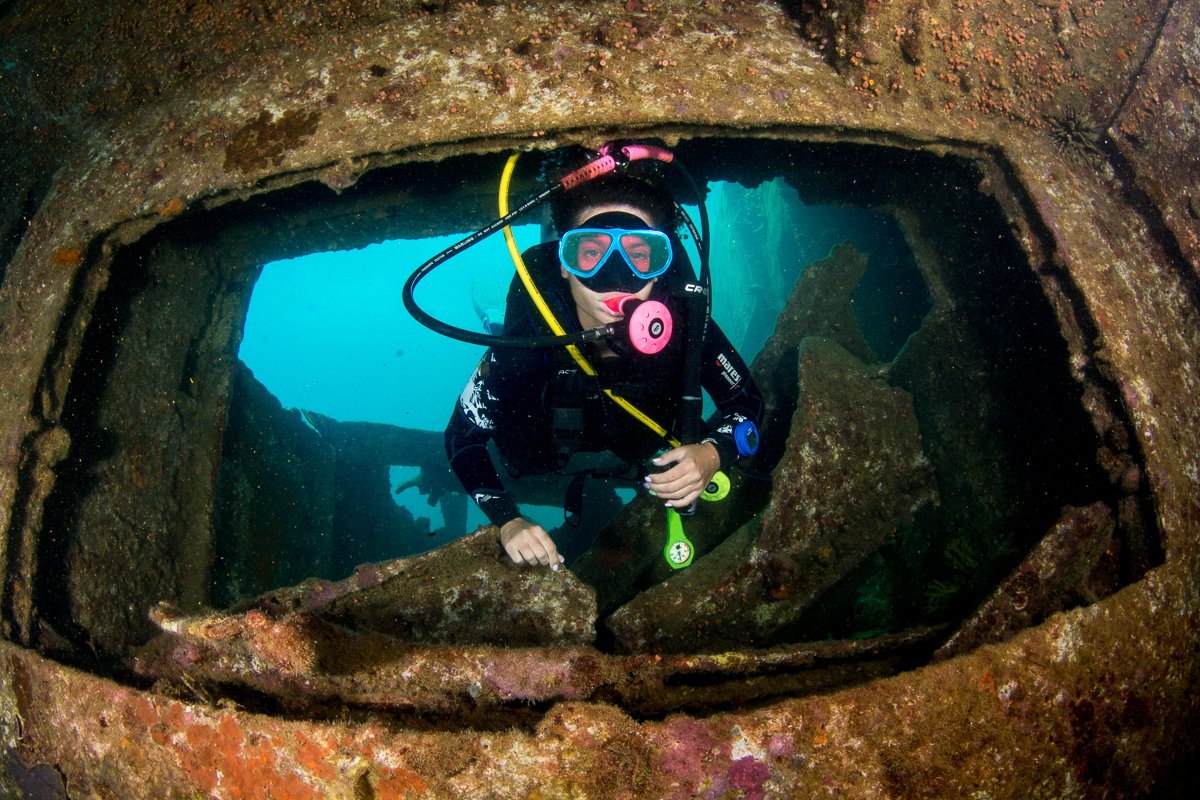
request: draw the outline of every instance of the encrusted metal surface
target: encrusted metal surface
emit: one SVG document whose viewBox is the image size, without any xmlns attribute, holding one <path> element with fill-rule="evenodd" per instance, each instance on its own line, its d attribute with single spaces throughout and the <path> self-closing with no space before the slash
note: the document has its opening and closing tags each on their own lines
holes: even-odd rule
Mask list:
<svg viewBox="0 0 1200 800">
<path fill-rule="evenodd" d="M 31 2 L 6 3 L 0 25 L 8 184 L 0 232 L 15 232 L 0 298 L 0 514 L 8 636 L 36 640 L 36 610 L 30 599 L 45 500 L 69 442 L 59 422 L 77 356 L 114 249 L 185 213 L 314 179 L 340 191 L 373 166 L 535 143 L 544 146 L 647 131 L 673 137 L 714 133 L 873 143 L 977 158 L 1055 308 L 1079 376 L 1102 375 L 1116 397 L 1084 396 L 1102 436 L 1122 436 L 1105 402 L 1123 405 L 1153 494 L 1166 560 L 1142 580 L 1093 605 L 1058 614 L 1004 643 L 842 691 L 739 708 L 735 699 L 710 715 L 638 719 L 607 703 L 561 702 L 512 730 L 441 729 L 386 718 L 307 721 L 182 701 L 87 674 L 8 643 L 0 645 L 0 718 L 5 764 L 0 783 L 8 791 L 72 797 L 678 797 L 701 796 L 1021 797 L 1148 796 L 1186 786 L 1200 713 L 1200 601 L 1196 586 L 1200 541 L 1200 409 L 1197 387 L 1196 200 L 1176 188 L 1196 182 L 1199 7 L 1186 2 L 952 2 L 684 3 L 433 5 L 426 11 L 366 2 L 112 4 Z M 59 153 L 55 173 L 25 174 L 47 162 L 39 153 Z"/>
</svg>

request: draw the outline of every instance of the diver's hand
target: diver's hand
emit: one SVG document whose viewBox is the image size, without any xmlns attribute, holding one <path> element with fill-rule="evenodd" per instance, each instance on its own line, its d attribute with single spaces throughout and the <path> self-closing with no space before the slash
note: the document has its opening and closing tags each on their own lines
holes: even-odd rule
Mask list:
<svg viewBox="0 0 1200 800">
<path fill-rule="evenodd" d="M 705 490 L 720 467 L 720 457 L 714 445 L 709 442 L 678 447 L 661 454 L 651 462 L 657 465 L 674 464 L 664 472 L 649 475 L 645 479 L 645 487 L 649 489 L 669 507 L 686 508 L 696 501 Z"/>
<path fill-rule="evenodd" d="M 556 572 L 565 559 L 558 554 L 555 544 L 543 528 L 521 517 L 518 517 L 501 526 L 500 540 L 509 556 L 515 564 L 548 565 Z"/>
</svg>

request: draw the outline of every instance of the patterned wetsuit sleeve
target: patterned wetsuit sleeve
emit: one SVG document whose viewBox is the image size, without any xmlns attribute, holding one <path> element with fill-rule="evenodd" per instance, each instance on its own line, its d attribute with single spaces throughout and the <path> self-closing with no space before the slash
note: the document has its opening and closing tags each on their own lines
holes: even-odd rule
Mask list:
<svg viewBox="0 0 1200 800">
<path fill-rule="evenodd" d="M 520 515 L 519 509 L 508 494 L 500 480 L 487 448 L 495 430 L 498 399 L 488 391 L 488 377 L 495 364 L 494 351 L 489 351 L 475 370 L 459 398 L 445 433 L 445 446 L 451 467 L 466 491 L 493 524 L 502 525 Z"/>
<path fill-rule="evenodd" d="M 701 383 L 719 409 L 720 417 L 716 427 L 705 440 L 714 443 L 720 457 L 721 469 L 725 469 L 740 457 L 733 435 L 736 426 L 747 419 L 752 420 L 756 426 L 761 425 L 764 408 L 763 400 L 746 364 L 717 325 L 713 323 L 706 338 Z"/>
</svg>

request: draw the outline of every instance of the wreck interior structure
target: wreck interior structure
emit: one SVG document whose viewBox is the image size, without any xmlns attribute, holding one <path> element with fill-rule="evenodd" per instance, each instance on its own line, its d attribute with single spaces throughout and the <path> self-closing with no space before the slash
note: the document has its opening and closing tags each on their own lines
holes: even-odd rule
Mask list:
<svg viewBox="0 0 1200 800">
<path fill-rule="evenodd" d="M 29 797 L 785 797 L 828 792 L 881 797 L 1173 796 L 1189 785 L 1198 712 L 1200 425 L 1195 403 L 1200 293 L 1200 60 L 1197 5 L 1177 2 L 824 2 L 432 3 L 293 0 L 165 5 L 133 23 L 134 7 L 11 0 L 0 4 L 4 154 L 0 159 L 0 351 L 1 790 Z M 511 198 L 533 197 L 562 149 L 643 138 L 667 145 L 702 186 L 724 181 L 768 204 L 754 243 L 755 272 L 713 276 L 729 317 L 766 338 L 750 367 L 767 403 L 760 452 L 730 473 L 730 495 L 686 520 L 696 562 L 677 572 L 662 561 L 667 516 L 651 497 L 637 496 L 568 570 L 519 569 L 507 560 L 490 525 L 421 554 L 397 545 L 429 534 L 392 498 L 391 467 L 418 468 L 413 484 L 461 528 L 466 500 L 448 470 L 441 433 L 286 409 L 237 357 L 251 296 L 264 263 L 391 240 L 468 234 L 497 218 L 497 179 L 510 152 L 523 150 Z M 852 237 L 815 257 L 799 254 L 782 189 L 803 204 L 879 212 L 901 230 L 911 275 L 881 272 Z"/>
</svg>

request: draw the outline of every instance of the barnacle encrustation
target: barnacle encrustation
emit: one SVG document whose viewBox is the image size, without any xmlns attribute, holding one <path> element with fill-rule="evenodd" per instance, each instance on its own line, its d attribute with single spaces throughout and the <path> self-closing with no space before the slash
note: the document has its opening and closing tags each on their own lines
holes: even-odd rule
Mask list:
<svg viewBox="0 0 1200 800">
<path fill-rule="evenodd" d="M 1049 127 L 1050 136 L 1061 156 L 1080 161 L 1104 157 L 1099 147 L 1103 134 L 1102 127 L 1085 114 L 1068 105 L 1060 114 L 1047 116 L 1046 120 Z"/>
</svg>

